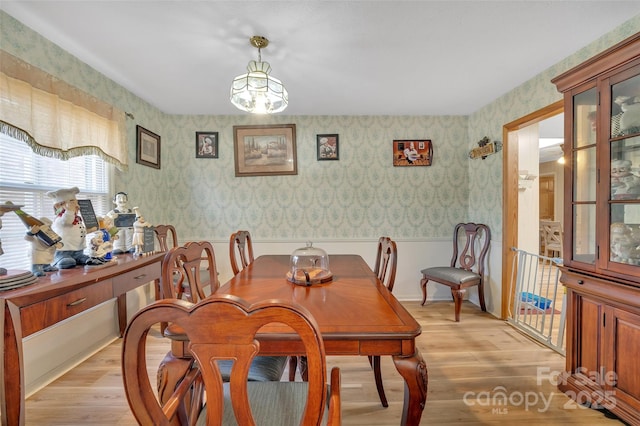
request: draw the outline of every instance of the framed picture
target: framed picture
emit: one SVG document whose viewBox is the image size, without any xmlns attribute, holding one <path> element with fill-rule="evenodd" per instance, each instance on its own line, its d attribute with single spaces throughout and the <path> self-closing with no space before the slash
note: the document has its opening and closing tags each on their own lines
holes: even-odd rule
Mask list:
<svg viewBox="0 0 640 426">
<path fill-rule="evenodd" d="M 430 140 L 393 140 L 393 166 L 430 166 L 432 163 L 433 152 L 432 141 Z"/>
<path fill-rule="evenodd" d="M 161 137 L 158 135 L 138 125 L 136 127 L 137 135 L 136 142 L 137 140 L 136 162 L 154 168 L 160 169 L 161 151 Z"/>
<path fill-rule="evenodd" d="M 235 176 L 241 176 L 297 175 L 296 132 L 295 124 L 285 124 L 281 125 L 261 125 L 233 126 L 234 134 Z"/>
<path fill-rule="evenodd" d="M 317 134 L 317 161 L 328 160 L 339 160 L 339 134 Z"/>
<path fill-rule="evenodd" d="M 196 158 L 218 158 L 218 132 L 196 132 L 196 139 L 195 144 L 196 154 Z"/>
</svg>

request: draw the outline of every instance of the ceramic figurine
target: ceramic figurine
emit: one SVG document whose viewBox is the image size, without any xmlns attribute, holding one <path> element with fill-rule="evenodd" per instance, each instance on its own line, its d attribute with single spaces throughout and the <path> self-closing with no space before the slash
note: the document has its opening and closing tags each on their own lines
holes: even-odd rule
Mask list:
<svg viewBox="0 0 640 426">
<path fill-rule="evenodd" d="M 31 244 L 31 272 L 36 276 L 44 276 L 46 272 L 53 272 L 58 271 L 58 268 L 52 265 L 54 260 L 55 252 L 63 247 L 63 243 L 59 242 L 52 246 L 49 246 L 36 237 L 38 230 L 38 226 L 34 226 L 28 231 L 24 238 Z M 45 224 L 50 226 L 53 222 L 48 218 L 42 216 L 39 220 Z"/>
<path fill-rule="evenodd" d="M 143 253 L 144 239 L 144 228 L 148 227 L 152 227 L 153 225 L 147 222 L 143 216 L 139 213 L 139 209 L 135 206 L 134 210 L 136 213 L 136 220 L 133 225 L 134 230 L 133 239 L 134 255 L 140 255 Z"/>
<path fill-rule="evenodd" d="M 5 213 L 9 212 L 14 211 L 22 207 L 21 205 L 15 205 L 10 201 L 8 201 L 0 205 L 0 229 L 2 229 L 2 217 Z M 0 268 L 0 276 L 5 275 L 7 274 L 7 270 L 4 268 Z M 0 241 L 0 255 L 1 255 L 5 252 L 3 252 L 1 240 Z"/>
<path fill-rule="evenodd" d="M 106 262 L 99 258 L 92 258 L 84 253 L 86 246 L 86 229 L 82 218 L 79 214 L 79 205 L 75 195 L 80 192 L 77 187 L 73 187 L 49 192 L 46 194 L 55 200 L 54 203 L 55 218 L 51 227 L 57 234 L 61 236 L 64 250 L 56 249 L 54 259 L 54 265 L 61 269 L 68 269 L 73 268 L 77 265 L 100 265 Z"/>
<path fill-rule="evenodd" d="M 113 254 L 119 254 L 133 251 L 133 226 L 120 226 L 118 229 L 117 238 L 114 238 L 113 245 L 114 249 Z M 107 213 L 107 214 L 115 223 L 120 214 L 134 214 L 134 211 L 128 205 L 128 195 L 124 192 L 117 192 L 113 198 L 113 203 L 117 206 L 112 210 Z"/>
</svg>

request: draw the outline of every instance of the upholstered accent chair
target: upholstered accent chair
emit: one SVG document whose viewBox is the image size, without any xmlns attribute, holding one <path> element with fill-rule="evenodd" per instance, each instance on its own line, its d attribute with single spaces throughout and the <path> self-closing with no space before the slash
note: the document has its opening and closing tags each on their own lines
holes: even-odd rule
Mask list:
<svg viewBox="0 0 640 426">
<path fill-rule="evenodd" d="M 491 236 L 489 228 L 485 224 L 467 223 L 460 223 L 455 226 L 453 236 L 453 254 L 449 266 L 441 266 L 426 268 L 421 271 L 423 277 L 420 283 L 423 295 L 422 306 L 427 300 L 427 282 L 433 281 L 450 287 L 455 307 L 455 321 L 459 323 L 462 302 L 467 289 L 477 285 L 480 304 L 482 311 L 486 311 L 486 307 L 484 295 L 484 275 L 485 259 L 489 249 Z"/>
</svg>

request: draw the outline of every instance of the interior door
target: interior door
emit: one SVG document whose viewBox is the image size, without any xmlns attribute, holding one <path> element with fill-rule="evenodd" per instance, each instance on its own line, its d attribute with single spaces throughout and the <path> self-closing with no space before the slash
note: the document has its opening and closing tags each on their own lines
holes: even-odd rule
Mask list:
<svg viewBox="0 0 640 426">
<path fill-rule="evenodd" d="M 550 175 L 548 176 L 541 176 L 539 182 L 539 215 L 541 220 L 555 220 L 554 208 L 555 192 L 555 176 Z"/>
</svg>

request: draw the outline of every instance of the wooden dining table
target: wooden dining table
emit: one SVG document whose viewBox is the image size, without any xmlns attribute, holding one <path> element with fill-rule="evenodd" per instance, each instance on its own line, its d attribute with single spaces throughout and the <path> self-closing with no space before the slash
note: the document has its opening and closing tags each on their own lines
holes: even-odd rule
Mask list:
<svg viewBox="0 0 640 426">
<path fill-rule="evenodd" d="M 333 278 L 330 282 L 306 286 L 289 282 L 286 276 L 289 269 L 289 255 L 266 255 L 258 257 L 247 267 L 218 289 L 215 294 L 232 294 L 252 303 L 273 299 L 296 302 L 309 310 L 320 327 L 325 347 L 326 355 L 391 356 L 397 370 L 405 381 L 404 403 L 401 425 L 418 425 L 426 402 L 428 376 L 426 364 L 416 346 L 416 339 L 421 333 L 421 326 L 379 280 L 361 256 L 344 254 L 329 255 L 329 265 Z M 258 335 L 261 355 L 304 355 L 302 344 L 286 326 L 271 325 Z"/>
</svg>

